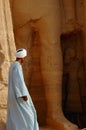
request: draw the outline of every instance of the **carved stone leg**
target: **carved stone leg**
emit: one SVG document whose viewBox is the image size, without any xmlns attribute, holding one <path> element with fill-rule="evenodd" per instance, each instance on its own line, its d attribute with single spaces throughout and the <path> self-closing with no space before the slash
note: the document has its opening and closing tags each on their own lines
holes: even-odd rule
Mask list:
<svg viewBox="0 0 86 130">
<path fill-rule="evenodd" d="M 43 18 L 37 23 L 37 27 L 39 30 L 40 37 L 41 41 L 41 64 L 42 74 L 44 82 L 44 85 L 46 93 L 47 107 L 46 105 L 47 113 L 47 124 L 51 125 L 58 129 L 59 130 L 77 130 L 78 128 L 78 127 L 66 119 L 63 114 L 62 109 L 62 87 L 61 89 L 62 83 L 62 55 L 60 45 L 60 25 L 58 21 L 59 17 L 57 17 L 58 13 L 56 16 L 54 15 L 49 16 L 45 18 Z"/>
</svg>

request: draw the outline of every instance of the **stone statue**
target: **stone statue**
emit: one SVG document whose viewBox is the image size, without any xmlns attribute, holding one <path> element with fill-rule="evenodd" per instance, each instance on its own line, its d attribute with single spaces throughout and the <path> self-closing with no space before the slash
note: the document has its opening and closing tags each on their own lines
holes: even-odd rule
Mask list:
<svg viewBox="0 0 86 130">
<path fill-rule="evenodd" d="M 82 68 L 82 65 L 80 60 L 77 56 L 76 52 L 74 48 L 67 48 L 66 51 L 64 63 L 65 68 L 64 72 L 65 71 L 64 75 L 68 75 L 68 81 L 67 79 L 68 85 L 68 86 L 67 90 L 68 88 L 67 92 L 68 90 L 67 98 L 65 104 L 66 102 L 65 106 L 66 105 L 65 107 L 66 111 L 75 112 L 79 113 L 77 112 L 82 112 L 82 105 L 81 101 L 80 92 L 82 85 L 81 86 L 82 82 L 82 78 L 80 77 L 82 77 L 80 72 Z M 73 94 L 74 94 L 76 95 L 72 97 Z"/>
<path fill-rule="evenodd" d="M 62 94 L 61 90 L 62 80 L 62 55 L 60 45 L 60 10 L 59 1 L 57 0 L 32 0 L 10 0 L 10 5 L 11 5 L 13 21 L 14 29 L 15 41 L 18 48 L 23 47 L 29 46 L 28 38 L 31 37 L 31 30 L 33 29 L 38 31 L 40 37 L 41 47 L 41 52 L 40 56 L 41 68 L 43 79 L 45 89 L 46 93 L 47 109 L 47 124 L 55 127 L 55 129 L 62 130 L 77 130 L 78 128 L 77 126 L 73 124 L 64 117 L 62 110 L 62 105 L 61 107 L 62 99 Z"/>
</svg>

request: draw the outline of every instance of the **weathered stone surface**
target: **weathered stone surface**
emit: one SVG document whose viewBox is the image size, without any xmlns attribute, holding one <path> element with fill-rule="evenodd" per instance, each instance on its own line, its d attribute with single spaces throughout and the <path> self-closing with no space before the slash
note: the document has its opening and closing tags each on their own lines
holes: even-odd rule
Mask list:
<svg viewBox="0 0 86 130">
<path fill-rule="evenodd" d="M 42 0 L 44 1 L 38 0 L 34 1 L 32 0 L 29 4 L 29 0 L 0 0 L 0 26 L 0 40 L 0 130 L 5 130 L 7 105 L 7 91 L 8 73 L 8 69 L 11 62 L 15 59 L 14 56 L 15 46 L 14 42 L 13 33 L 14 32 L 15 42 L 17 48 L 26 48 L 28 52 L 28 56 L 24 65 L 24 69 L 25 79 L 28 89 L 30 92 L 35 105 L 37 110 L 39 123 L 42 125 L 48 125 L 52 126 L 56 130 L 78 130 L 77 126 L 76 126 L 65 118 L 62 109 L 62 75 L 63 71 L 62 54 L 60 45 L 61 43 L 61 34 L 66 35 L 72 33 L 76 33 L 80 32 L 84 34 L 84 42 L 77 45 L 82 44 L 82 49 L 84 50 L 84 54 L 83 59 L 86 59 L 86 39 L 85 37 L 86 33 L 84 28 L 86 28 L 86 22 L 82 22 L 86 20 L 85 15 L 86 10 L 85 3 L 83 4 L 82 0 L 61 0 L 59 3 L 58 0 Z M 13 24 L 13 28 L 12 25 L 11 14 L 12 12 Z M 68 41 L 72 46 L 73 40 Z M 43 130 L 47 130 L 50 128 L 43 128 Z M 80 57 L 79 53 L 80 49 L 78 52 L 78 57 Z M 86 70 L 86 63 L 85 64 L 85 72 Z M 11 7 L 12 10 L 10 11 L 10 5 Z M 9 1 L 11 2 L 9 7 Z M 86 60 L 82 61 L 86 62 Z M 13 29 L 14 26 L 14 30 Z"/>
<path fill-rule="evenodd" d="M 15 51 L 15 47 L 13 33 L 13 29 L 12 25 L 11 14 L 10 10 L 9 1 L 7 0 L 0 0 L 0 130 L 5 130 L 6 128 L 6 121 L 7 105 L 7 91 L 8 75 L 8 71 L 10 63 L 14 60 L 14 56 L 13 52 Z"/>
<path fill-rule="evenodd" d="M 4 82 L 0 83 L 0 130 L 5 130 L 6 128 L 6 122 L 7 108 L 7 85 L 5 85 L 2 83 Z"/>
<path fill-rule="evenodd" d="M 24 0 L 20 1 L 15 0 L 11 1 L 11 5 L 12 3 L 14 4 L 10 6 L 12 7 L 12 15 L 13 19 L 14 33 L 16 45 L 17 48 L 23 47 L 27 49 L 29 54 L 32 59 L 31 63 L 29 66 L 29 64 L 28 59 L 26 64 L 25 69 L 29 67 L 31 65 L 32 69 L 30 74 L 32 73 L 30 80 L 30 84 L 27 78 L 29 75 L 28 71 L 25 71 L 25 75 L 28 88 L 32 96 L 33 100 L 36 105 L 38 112 L 38 119 L 41 124 L 41 120 L 44 124 L 51 124 L 55 127 L 59 129 L 65 129 L 69 130 L 74 129 L 74 130 L 79 129 L 65 118 L 63 114 L 61 105 L 62 95 L 61 91 L 62 79 L 62 55 L 60 45 L 60 40 L 61 30 L 63 34 L 64 33 L 71 32 L 75 30 L 75 25 L 73 22 L 75 21 L 75 17 L 74 4 L 73 0 L 68 1 L 66 0 L 63 1 L 64 6 L 62 5 L 61 5 L 63 9 L 63 6 L 65 10 L 66 20 L 63 16 L 64 24 L 64 30 L 59 27 L 61 27 L 60 20 L 61 22 L 60 15 L 60 5 L 58 1 L 58 0 L 47 0 L 42 1 L 36 0 L 36 4 L 34 1 L 26 1 L 26 5 Z M 42 114 L 39 109 L 40 107 L 40 103 L 39 105 L 40 99 L 42 103 L 44 99 L 45 103 L 46 101 L 46 109 L 42 109 Z M 35 40 L 39 44 L 34 44 Z M 31 37 L 33 37 L 29 40 L 27 39 Z M 46 116 L 43 114 L 45 112 Z M 47 120 L 44 120 L 44 116 L 45 118 Z M 43 95 L 41 94 L 43 91 Z"/>
</svg>

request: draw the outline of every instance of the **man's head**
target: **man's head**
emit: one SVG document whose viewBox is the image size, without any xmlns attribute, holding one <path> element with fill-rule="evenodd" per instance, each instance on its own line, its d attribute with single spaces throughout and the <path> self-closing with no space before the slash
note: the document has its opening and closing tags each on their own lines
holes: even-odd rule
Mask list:
<svg viewBox="0 0 86 130">
<path fill-rule="evenodd" d="M 20 48 L 22 49 L 19 49 L 15 52 L 16 60 L 21 62 L 22 63 L 23 63 L 26 56 L 27 56 L 27 52 L 26 49 Z"/>
</svg>

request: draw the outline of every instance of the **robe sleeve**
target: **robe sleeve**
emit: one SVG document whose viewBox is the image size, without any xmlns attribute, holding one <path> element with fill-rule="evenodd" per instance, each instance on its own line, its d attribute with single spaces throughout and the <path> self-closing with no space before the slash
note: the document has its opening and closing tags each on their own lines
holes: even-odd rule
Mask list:
<svg viewBox="0 0 86 130">
<path fill-rule="evenodd" d="M 17 65 L 13 70 L 13 85 L 15 93 L 15 94 L 17 97 L 18 99 L 18 97 L 27 96 L 27 92 L 26 89 L 27 91 L 26 86 L 24 80 L 22 69 L 23 68 L 19 65 Z"/>
</svg>

